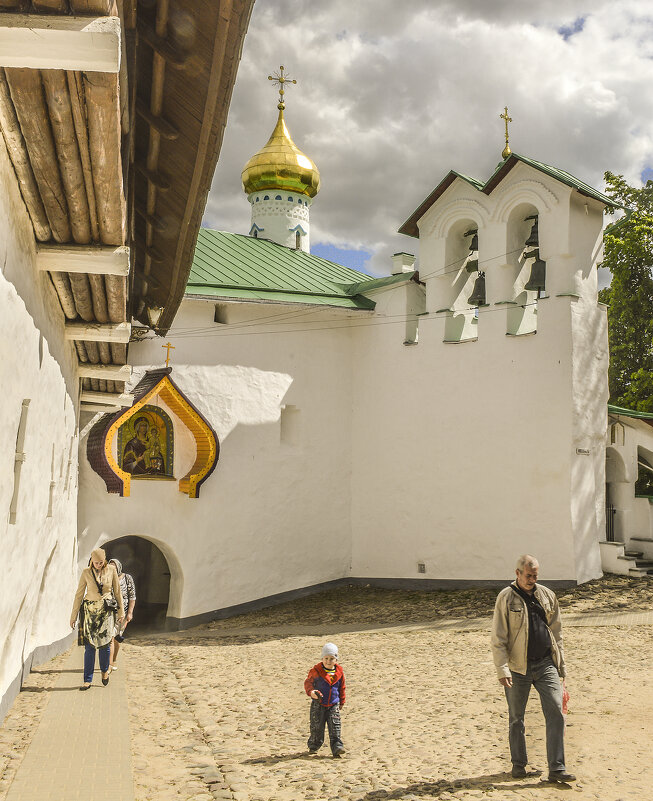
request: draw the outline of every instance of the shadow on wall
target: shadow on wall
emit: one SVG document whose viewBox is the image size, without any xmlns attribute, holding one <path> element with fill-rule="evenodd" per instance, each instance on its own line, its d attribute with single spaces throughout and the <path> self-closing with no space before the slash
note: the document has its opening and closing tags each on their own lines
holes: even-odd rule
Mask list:
<svg viewBox="0 0 653 801">
<path fill-rule="evenodd" d="M 139 536 L 129 535 L 103 544 L 108 559 L 117 558 L 122 564 L 123 572 L 131 574 L 134 580 L 136 592 L 136 602 L 133 621 L 130 625 L 131 630 L 164 630 L 170 598 L 171 572 L 169 564 L 161 550 L 154 542 Z"/>
</svg>

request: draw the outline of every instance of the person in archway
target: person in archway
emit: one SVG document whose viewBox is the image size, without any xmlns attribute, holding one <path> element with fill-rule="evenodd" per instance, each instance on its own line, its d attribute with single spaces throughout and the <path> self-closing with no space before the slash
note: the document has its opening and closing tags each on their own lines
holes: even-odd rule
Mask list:
<svg viewBox="0 0 653 801">
<path fill-rule="evenodd" d="M 105 551 L 98 547 L 92 552 L 89 566 L 83 570 L 75 596 L 69 625 L 74 628 L 80 611 L 80 625 L 78 642 L 85 645 L 84 664 L 84 682 L 79 690 L 89 690 L 93 679 L 96 649 L 99 653 L 99 658 L 103 686 L 108 685 L 110 673 L 110 645 L 115 630 L 116 618 L 120 624 L 124 618 L 124 611 L 117 571 L 114 566 L 107 563 Z"/>
<path fill-rule="evenodd" d="M 126 612 L 124 620 L 116 623 L 114 634 L 111 644 L 110 655 L 110 666 L 112 670 L 117 670 L 116 662 L 121 644 L 124 640 L 125 629 L 132 619 L 136 598 L 135 585 L 132 575 L 122 572 L 122 563 L 117 559 L 113 558 L 109 561 L 109 565 L 113 565 L 116 569 L 118 576 L 123 604 L 123 608 Z"/>
</svg>

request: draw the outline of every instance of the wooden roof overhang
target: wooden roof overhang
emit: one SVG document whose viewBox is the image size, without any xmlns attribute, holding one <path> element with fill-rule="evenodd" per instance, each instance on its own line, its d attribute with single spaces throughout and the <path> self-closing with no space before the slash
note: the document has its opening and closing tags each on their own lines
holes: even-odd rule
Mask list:
<svg viewBox="0 0 653 801">
<path fill-rule="evenodd" d="M 229 103 L 253 0 L 140 0 L 81 0 L 0 0 L 0 126 L 34 230 L 38 267 L 50 275 L 67 321 L 66 337 L 73 341 L 78 354 L 82 407 L 92 411 L 131 404 L 132 397 L 123 393 L 128 376 L 127 355 L 132 317 L 164 334 L 168 331 L 183 295 L 196 239 L 221 144 Z"/>
</svg>

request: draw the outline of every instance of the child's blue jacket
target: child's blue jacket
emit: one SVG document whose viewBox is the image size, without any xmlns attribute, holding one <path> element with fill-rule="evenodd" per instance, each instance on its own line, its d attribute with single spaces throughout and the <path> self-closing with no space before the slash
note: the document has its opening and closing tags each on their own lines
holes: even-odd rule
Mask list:
<svg viewBox="0 0 653 801">
<path fill-rule="evenodd" d="M 318 700 L 322 706 L 329 707 L 339 704 L 344 707 L 345 699 L 345 680 L 344 673 L 340 665 L 336 663 L 335 672 L 332 682 L 328 677 L 323 664 L 320 662 L 313 667 L 309 672 L 304 684 L 305 692 L 310 696 L 311 691 L 316 690 L 322 695 Z"/>
</svg>

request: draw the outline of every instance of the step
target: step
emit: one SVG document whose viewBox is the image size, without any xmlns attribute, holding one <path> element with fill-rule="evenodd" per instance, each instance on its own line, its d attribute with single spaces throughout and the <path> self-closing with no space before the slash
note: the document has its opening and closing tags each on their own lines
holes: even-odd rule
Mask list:
<svg viewBox="0 0 653 801">
<path fill-rule="evenodd" d="M 628 557 L 639 558 L 643 557 L 644 553 L 640 551 L 635 551 L 627 550 L 625 551 L 624 552 L 624 556 Z"/>
<path fill-rule="evenodd" d="M 635 557 L 623 555 L 619 555 L 618 557 L 617 555 L 617 559 L 627 561 L 633 562 L 633 564 L 636 560 L 636 558 Z"/>
<path fill-rule="evenodd" d="M 644 577 L 650 574 L 646 569 L 640 568 L 629 568 L 629 575 L 635 577 Z"/>
<path fill-rule="evenodd" d="M 653 543 L 653 538 L 651 537 L 645 537 L 633 536 L 629 538 L 631 541 L 640 542 L 646 542 Z"/>
<path fill-rule="evenodd" d="M 640 568 L 649 569 L 653 569 L 653 560 L 647 559 L 642 560 L 638 559 L 636 561 L 636 567 Z"/>
</svg>

